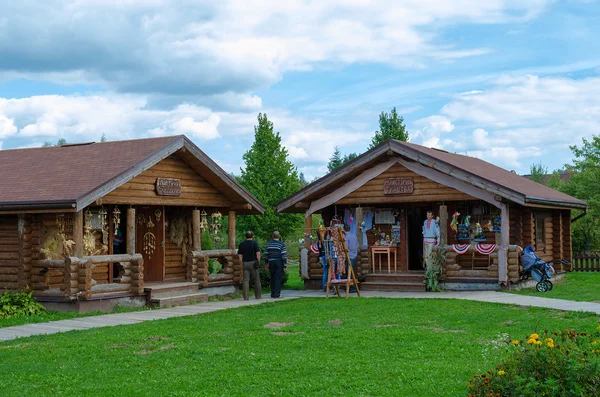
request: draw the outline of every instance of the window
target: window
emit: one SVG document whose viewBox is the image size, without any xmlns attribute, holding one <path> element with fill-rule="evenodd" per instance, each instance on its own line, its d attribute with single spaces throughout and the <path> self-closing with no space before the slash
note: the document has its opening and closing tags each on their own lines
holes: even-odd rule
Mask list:
<svg viewBox="0 0 600 397">
<path fill-rule="evenodd" d="M 547 216 L 546 214 L 535 214 L 535 239 L 536 249 L 544 249 L 545 247 L 546 239 L 545 220 Z"/>
</svg>

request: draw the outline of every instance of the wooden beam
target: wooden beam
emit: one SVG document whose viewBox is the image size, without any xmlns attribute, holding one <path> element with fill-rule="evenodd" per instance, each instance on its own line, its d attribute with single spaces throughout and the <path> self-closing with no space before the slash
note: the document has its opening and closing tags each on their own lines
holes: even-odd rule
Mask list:
<svg viewBox="0 0 600 397">
<path fill-rule="evenodd" d="M 236 204 L 232 205 L 230 209 L 233 210 L 250 210 L 252 209 L 252 205 L 248 203 L 244 204 Z"/>
<path fill-rule="evenodd" d="M 299 202 L 294 205 L 295 208 L 307 209 L 310 208 L 310 203 L 306 202 Z"/>
<path fill-rule="evenodd" d="M 73 240 L 75 244 L 74 251 L 74 255 L 79 258 L 83 257 L 83 209 L 73 214 Z"/>
<path fill-rule="evenodd" d="M 229 211 L 228 220 L 228 248 L 233 251 L 236 247 L 236 212 L 234 211 Z"/>
<path fill-rule="evenodd" d="M 193 251 L 197 251 L 201 250 L 201 237 L 202 231 L 200 226 L 201 224 L 200 211 L 196 209 L 192 211 L 192 235 Z"/>
<path fill-rule="evenodd" d="M 135 253 L 136 245 L 136 213 L 135 208 L 127 208 L 127 229 L 126 242 L 127 254 L 132 255 Z"/>
<path fill-rule="evenodd" d="M 440 230 L 440 244 L 443 245 L 447 245 L 448 237 L 448 213 L 447 206 L 445 205 L 440 205 L 439 210 L 439 214 L 440 220 L 439 224 Z"/>
<path fill-rule="evenodd" d="M 305 217 L 305 233 L 308 235 L 310 235 L 312 231 L 312 215 L 307 216 L 309 217 Z M 305 247 L 308 248 L 309 248 L 311 242 L 310 241 L 308 238 L 305 238 Z"/>
<path fill-rule="evenodd" d="M 510 226 L 509 207 L 507 203 L 501 203 L 501 243 L 498 252 L 498 279 L 499 283 L 504 284 L 508 284 L 508 255 L 510 231 Z"/>
</svg>

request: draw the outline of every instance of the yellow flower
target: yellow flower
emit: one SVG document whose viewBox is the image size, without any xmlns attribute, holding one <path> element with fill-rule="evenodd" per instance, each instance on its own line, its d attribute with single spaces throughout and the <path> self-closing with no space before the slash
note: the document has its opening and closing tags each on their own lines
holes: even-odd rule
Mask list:
<svg viewBox="0 0 600 397">
<path fill-rule="evenodd" d="M 554 343 L 553 339 L 551 338 L 547 338 L 543 341 L 548 344 L 549 343 Z"/>
<path fill-rule="evenodd" d="M 529 344 L 535 344 L 536 340 L 535 342 L 535 339 L 530 339 L 526 342 Z"/>
<path fill-rule="evenodd" d="M 531 339 L 537 340 L 539 337 L 539 335 L 535 333 L 533 334 L 528 338 Z"/>
<path fill-rule="evenodd" d="M 554 360 L 553 359 L 552 364 L 556 364 L 557 362 L 558 361 Z"/>
<path fill-rule="evenodd" d="M 555 347 L 554 343 L 547 343 L 547 346 L 550 348 L 554 348 Z"/>
<path fill-rule="evenodd" d="M 506 373 L 505 372 L 504 370 L 500 370 L 499 372 L 498 370 L 498 375 L 501 376 L 502 376 Z"/>
<path fill-rule="evenodd" d="M 512 340 L 511 343 L 513 345 L 519 345 L 519 340 Z"/>
<path fill-rule="evenodd" d="M 597 341 L 595 340 L 591 342 L 592 345 L 596 345 L 597 343 Z"/>
<path fill-rule="evenodd" d="M 542 341 L 538 341 L 540 340 L 534 342 L 536 343 L 534 344 L 538 345 L 542 345 Z"/>
</svg>

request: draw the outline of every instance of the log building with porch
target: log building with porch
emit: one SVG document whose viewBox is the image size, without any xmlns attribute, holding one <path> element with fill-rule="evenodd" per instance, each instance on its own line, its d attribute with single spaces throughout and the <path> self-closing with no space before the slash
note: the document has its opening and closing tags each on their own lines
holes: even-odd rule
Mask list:
<svg viewBox="0 0 600 397">
<path fill-rule="evenodd" d="M 147 300 L 158 305 L 178 304 L 177 297 L 184 302 L 207 299 L 202 289 L 217 287 L 237 288 L 242 278 L 242 270 L 235 243 L 235 222 L 237 214 L 263 214 L 263 205 L 187 138 L 183 136 L 111 142 L 77 144 L 54 147 L 0 151 L 0 291 L 30 288 L 37 299 L 47 304 L 84 310 L 106 308 L 115 303 L 145 304 Z M 218 232 L 221 226 L 228 229 L 228 250 L 201 250 L 201 231 Z M 223 267 L 219 274 L 208 274 L 208 258 L 217 258 Z M 220 225 L 226 215 L 228 225 Z"/>
<path fill-rule="evenodd" d="M 519 282 L 519 255 L 521 247 L 531 245 L 544 261 L 559 259 L 572 260 L 571 225 L 571 210 L 588 208 L 584 202 L 479 159 L 405 142 L 389 140 L 361 155 L 280 202 L 277 208 L 279 212 L 306 214 L 306 234 L 315 235 L 311 214 L 320 213 L 327 227 L 334 218 L 352 225 L 352 232 L 357 234 L 360 248 L 357 267 L 362 289 L 395 290 L 424 290 L 423 249 L 422 227 L 429 208 L 438 216 L 441 234 L 440 249 L 445 255 L 441 287 L 447 289 L 490 289 L 507 288 Z M 308 278 L 304 288 L 319 288 L 323 270 L 317 255 L 309 250 Z M 452 215 L 460 213 L 453 222 Z"/>
</svg>

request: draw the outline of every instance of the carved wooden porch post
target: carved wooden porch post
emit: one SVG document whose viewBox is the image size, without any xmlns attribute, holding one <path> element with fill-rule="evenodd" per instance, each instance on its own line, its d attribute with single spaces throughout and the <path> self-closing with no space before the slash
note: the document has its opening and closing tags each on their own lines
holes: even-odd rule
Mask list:
<svg viewBox="0 0 600 397">
<path fill-rule="evenodd" d="M 439 224 L 440 230 L 440 245 L 443 246 L 447 245 L 448 237 L 448 215 L 447 206 L 445 205 L 440 205 L 439 210 L 439 214 L 440 220 Z"/>
<path fill-rule="evenodd" d="M 127 208 L 127 233 L 126 240 L 127 254 L 132 255 L 135 253 L 136 245 L 136 213 L 135 208 Z"/>
<path fill-rule="evenodd" d="M 501 244 L 498 251 L 498 275 L 499 283 L 504 284 L 508 284 L 508 252 L 510 227 L 509 224 L 509 209 L 507 203 L 501 202 Z"/>
<path fill-rule="evenodd" d="M 312 231 L 312 214 L 307 217 L 305 215 L 305 233 L 308 235 L 310 235 Z M 310 239 L 308 238 L 309 237 L 305 238 L 305 247 L 308 248 L 310 247 L 310 243 L 311 243 Z"/>
<path fill-rule="evenodd" d="M 202 232 L 201 227 L 201 215 L 199 210 L 195 209 L 192 212 L 192 243 L 194 251 L 201 251 L 201 236 Z"/>
<path fill-rule="evenodd" d="M 356 207 L 356 221 L 355 219 L 356 225 L 356 233 L 358 240 L 358 245 L 359 249 L 363 247 L 363 234 L 361 231 L 361 225 L 363 221 L 363 209 L 362 207 L 358 207 L 357 209 Z"/>
<path fill-rule="evenodd" d="M 236 212 L 234 211 L 229 211 L 228 218 L 228 248 L 232 250 L 236 249 Z"/>
<path fill-rule="evenodd" d="M 73 215 L 73 240 L 75 244 L 74 255 L 79 258 L 83 258 L 83 210 L 80 210 Z"/>
</svg>

